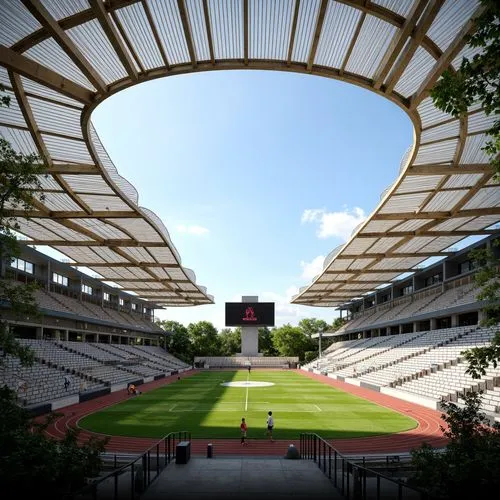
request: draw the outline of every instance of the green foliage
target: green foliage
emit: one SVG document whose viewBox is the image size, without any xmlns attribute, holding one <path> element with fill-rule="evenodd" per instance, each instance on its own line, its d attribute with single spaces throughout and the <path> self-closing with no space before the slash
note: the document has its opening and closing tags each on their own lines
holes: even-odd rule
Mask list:
<svg viewBox="0 0 500 500">
<path fill-rule="evenodd" d="M 318 351 L 306 351 L 304 354 L 304 363 L 308 363 L 312 361 L 318 357 Z"/>
<path fill-rule="evenodd" d="M 274 345 L 271 330 L 267 327 L 259 327 L 258 330 L 258 338 L 259 352 L 266 356 L 277 356 L 278 353 Z"/>
<path fill-rule="evenodd" d="M 205 321 L 201 321 L 197 323 L 190 323 L 187 329 L 191 343 L 192 353 L 193 357 L 200 356 L 216 356 L 220 354 L 221 345 L 217 330 L 211 322 Z"/>
<path fill-rule="evenodd" d="M 316 334 L 320 332 L 324 332 L 328 330 L 328 324 L 323 320 L 319 320 L 315 318 L 305 318 L 300 321 L 298 325 L 307 336 L 310 337 L 314 334 Z"/>
<path fill-rule="evenodd" d="M 236 328 L 233 330 L 229 328 L 223 328 L 219 333 L 219 337 L 221 348 L 220 352 L 222 356 L 231 356 L 241 352 L 241 328 Z"/>
<path fill-rule="evenodd" d="M 304 360 L 305 352 L 314 349 L 314 343 L 300 327 L 294 327 L 289 324 L 286 324 L 281 327 L 272 329 L 273 343 L 280 356 L 298 356 L 301 362 Z"/>
<path fill-rule="evenodd" d="M 16 404 L 15 393 L 3 386 L 0 390 L 0 452 L 0 483 L 3 491 L 15 492 L 18 497 L 36 498 L 43 492 L 44 498 L 57 499 L 84 486 L 88 478 L 95 477 L 100 471 L 102 465 L 101 454 L 109 438 L 102 440 L 92 439 L 83 445 L 77 444 L 78 430 L 70 430 L 60 442 L 48 437 L 45 432 L 48 426 L 57 416 L 53 414 L 42 423 L 34 423 L 27 412 Z"/>
<path fill-rule="evenodd" d="M 477 296 L 478 299 L 486 302 L 482 309 L 485 313 L 485 318 L 482 322 L 482 326 L 494 326 L 500 324 L 500 281 L 499 277 L 500 261 L 499 257 L 496 255 L 495 250 L 500 244 L 500 240 L 496 240 L 492 249 L 477 249 L 470 252 L 470 255 L 477 269 L 474 279 L 476 284 L 480 290 Z M 467 372 L 474 378 L 479 378 L 486 374 L 486 369 L 490 364 L 496 368 L 500 358 L 500 332 L 497 332 L 490 345 L 481 347 L 477 347 L 466 350 L 461 353 L 468 364 Z"/>
<path fill-rule="evenodd" d="M 434 497 L 444 499 L 467 498 L 490 498 L 489 491 L 497 491 L 500 486 L 500 477 L 497 473 L 500 469 L 500 423 L 489 426 L 486 416 L 480 412 L 481 398 L 480 393 L 468 393 L 464 398 L 465 405 L 461 407 L 451 402 L 442 402 L 445 413 L 441 418 L 446 422 L 447 428 L 440 426 L 445 435 L 450 440 L 444 452 L 433 450 L 430 446 L 425 444 L 420 448 L 412 451 L 412 463 L 416 469 L 416 475 L 409 481 L 410 485 L 417 486 L 426 490 Z"/>
<path fill-rule="evenodd" d="M 493 124 L 487 133 L 491 138 L 484 148 L 491 159 L 491 163 L 495 169 L 498 178 L 500 174 L 500 118 L 500 94 L 498 85 L 500 80 L 500 3 L 496 0 L 482 0 L 481 2 L 486 8 L 476 21 L 476 29 L 468 38 L 469 46 L 480 49 L 471 59 L 463 58 L 459 71 L 453 72 L 448 70 L 443 73 L 442 77 L 431 91 L 431 96 L 435 105 L 443 111 L 457 117 L 463 116 L 474 102 L 480 102 L 486 114 L 496 116 Z"/>
<path fill-rule="evenodd" d="M 8 96 L 3 95 L 1 96 L 0 97 L 0 108 L 3 107 L 8 107 L 10 104 L 10 97 Z M 1 83 L 0 85 L 0 92 L 4 92 L 5 90 L 4 86 Z"/>
<path fill-rule="evenodd" d="M 191 343 L 187 328 L 183 325 L 175 321 L 157 321 L 156 323 L 167 333 L 166 340 L 166 349 L 173 355 L 185 362 L 191 364 L 193 360 L 191 347 Z"/>
</svg>

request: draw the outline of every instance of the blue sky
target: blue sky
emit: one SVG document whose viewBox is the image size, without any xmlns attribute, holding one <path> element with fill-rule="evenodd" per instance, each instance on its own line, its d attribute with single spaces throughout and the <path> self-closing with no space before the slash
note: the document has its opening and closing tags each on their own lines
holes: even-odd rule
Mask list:
<svg viewBox="0 0 500 500">
<path fill-rule="evenodd" d="M 337 81 L 307 75 L 254 71 L 226 71 L 170 77 L 145 83 L 123 91 L 101 104 L 91 117 L 102 141 L 119 172 L 138 189 L 140 205 L 154 211 L 164 222 L 185 266 L 195 270 L 198 283 L 204 285 L 215 298 L 216 305 L 169 309 L 156 313 L 159 317 L 187 323 L 207 319 L 221 329 L 224 325 L 224 302 L 240 300 L 242 295 L 258 295 L 261 301 L 276 301 L 276 326 L 286 323 L 297 324 L 303 317 L 317 317 L 330 322 L 339 314 L 330 309 L 290 305 L 289 300 L 299 287 L 309 284 L 322 267 L 323 260 L 332 249 L 347 239 L 352 229 L 374 209 L 383 190 L 396 179 L 403 154 L 413 141 L 412 125 L 406 114 L 391 102 L 369 91 Z"/>
</svg>

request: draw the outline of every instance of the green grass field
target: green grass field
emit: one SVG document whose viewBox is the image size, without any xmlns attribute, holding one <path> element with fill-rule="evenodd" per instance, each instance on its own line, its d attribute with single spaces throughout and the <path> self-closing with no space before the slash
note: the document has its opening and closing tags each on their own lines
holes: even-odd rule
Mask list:
<svg viewBox="0 0 500 500">
<path fill-rule="evenodd" d="M 247 419 L 249 439 L 265 439 L 267 411 L 272 410 L 275 418 L 274 439 L 297 439 L 301 432 L 315 432 L 325 438 L 347 438 L 389 434 L 414 428 L 418 424 L 415 420 L 290 371 L 266 371 L 254 370 L 249 375 L 246 370 L 232 371 L 201 372 L 150 392 L 131 397 L 125 401 L 83 418 L 79 423 L 80 427 L 103 434 L 140 437 L 161 438 L 169 432 L 183 430 L 191 431 L 193 438 L 239 438 L 239 425 L 243 416 Z M 223 387 L 223 382 L 248 381 L 259 381 L 274 383 L 269 387 Z"/>
</svg>

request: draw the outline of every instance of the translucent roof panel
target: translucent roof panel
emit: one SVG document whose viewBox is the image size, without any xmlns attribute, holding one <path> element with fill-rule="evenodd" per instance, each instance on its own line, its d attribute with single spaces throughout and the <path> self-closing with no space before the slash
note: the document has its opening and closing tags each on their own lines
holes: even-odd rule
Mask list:
<svg viewBox="0 0 500 500">
<path fill-rule="evenodd" d="M 107 280 L 127 280 L 131 292 L 142 289 L 130 280 L 143 279 L 152 284 L 156 302 L 175 306 L 213 303 L 213 297 L 197 283 L 194 272 L 184 267 L 163 221 L 140 200 L 136 188 L 120 174 L 93 128 L 90 112 L 112 93 L 155 77 L 218 69 L 284 70 L 335 78 L 373 90 L 405 109 L 415 128 L 415 143 L 409 146 L 399 165 L 387 165 L 388 169 L 400 171 L 366 221 L 356 227 L 348 241 L 329 252 L 322 272 L 291 301 L 303 304 L 331 307 L 364 295 L 380 285 L 372 276 L 384 271 L 383 281 L 403 274 L 428 259 L 439 259 L 466 237 L 495 226 L 500 220 L 500 194 L 484 149 L 494 117 L 488 116 L 474 102 L 466 120 L 458 120 L 436 108 L 428 94 L 432 82 L 447 68 L 457 68 L 463 56 L 475 54 L 464 38 L 480 5 L 479 0 L 447 0 L 431 4 L 409 0 L 338 1 L 334 0 L 205 0 L 116 0 L 105 2 L 41 0 L 36 2 L 8 1 L 0 4 L 0 80 L 13 100 L 10 108 L 0 110 L 0 134 L 20 153 L 43 153 L 51 174 L 41 182 L 45 197 L 40 199 L 29 221 L 20 213 L 16 213 L 22 230 L 34 245 L 46 243 Z"/>
</svg>

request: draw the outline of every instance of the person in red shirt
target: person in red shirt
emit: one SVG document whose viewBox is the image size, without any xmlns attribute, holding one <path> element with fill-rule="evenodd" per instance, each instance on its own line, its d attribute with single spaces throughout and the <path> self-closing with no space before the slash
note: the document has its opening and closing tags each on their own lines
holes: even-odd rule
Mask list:
<svg viewBox="0 0 500 500">
<path fill-rule="evenodd" d="M 240 425 L 241 437 L 241 443 L 242 445 L 246 445 L 248 443 L 246 442 L 247 430 L 248 428 L 245 419 L 243 417 Z"/>
</svg>

